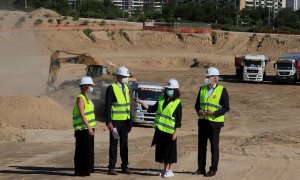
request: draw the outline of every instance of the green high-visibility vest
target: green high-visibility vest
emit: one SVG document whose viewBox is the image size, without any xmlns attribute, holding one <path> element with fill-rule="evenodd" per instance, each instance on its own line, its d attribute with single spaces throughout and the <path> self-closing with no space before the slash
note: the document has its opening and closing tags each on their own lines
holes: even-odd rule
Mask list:
<svg viewBox="0 0 300 180">
<path fill-rule="evenodd" d="M 172 134 L 174 133 L 175 129 L 175 119 L 173 116 L 173 114 L 177 107 L 181 101 L 182 100 L 177 99 L 174 101 L 169 102 L 169 103 L 163 110 L 163 105 L 165 100 L 163 96 L 160 96 L 158 100 L 158 109 L 156 113 L 155 120 L 153 126 L 155 129 L 156 127 L 160 130 L 167 133 Z"/>
<path fill-rule="evenodd" d="M 218 111 L 216 110 L 222 109 L 222 106 L 219 104 L 222 93 L 224 87 L 221 85 L 217 85 L 209 97 L 207 97 L 208 93 L 208 85 L 205 85 L 201 87 L 200 96 L 200 108 L 202 111 L 209 110 L 213 112 Z M 207 116 L 199 116 L 199 119 L 204 119 L 215 122 L 224 122 L 224 115 L 216 117 L 213 115 L 209 115 Z"/>
<path fill-rule="evenodd" d="M 96 124 L 95 116 L 94 111 L 94 105 L 90 99 L 88 103 L 87 100 L 83 94 L 81 94 L 76 97 L 82 98 L 84 103 L 84 114 L 91 128 L 94 128 Z M 82 119 L 80 115 L 78 107 L 76 102 L 73 109 L 73 126 L 75 131 L 85 129 L 87 128 Z"/>
<path fill-rule="evenodd" d="M 129 89 L 127 85 L 125 84 L 124 83 L 125 91 L 125 96 L 124 95 L 120 87 L 115 82 L 113 85 L 112 83 L 113 90 L 117 100 L 117 102 L 113 102 L 111 109 L 111 119 L 117 121 L 125 120 L 130 119 L 130 102 Z M 125 97 L 126 96 L 126 99 Z"/>
</svg>

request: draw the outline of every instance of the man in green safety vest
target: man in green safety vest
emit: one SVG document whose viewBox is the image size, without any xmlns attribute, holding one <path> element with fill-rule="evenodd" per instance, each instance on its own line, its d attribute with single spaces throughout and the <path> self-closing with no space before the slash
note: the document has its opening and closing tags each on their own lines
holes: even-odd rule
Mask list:
<svg viewBox="0 0 300 180">
<path fill-rule="evenodd" d="M 132 126 L 131 118 L 130 105 L 130 100 L 129 89 L 127 85 L 128 83 L 128 77 L 130 76 L 129 72 L 127 68 L 122 66 L 117 69 L 116 74 L 115 72 L 117 81 L 107 88 L 106 94 L 105 113 L 106 120 L 106 124 L 110 133 L 109 159 L 109 164 L 108 169 L 109 167 L 108 175 L 117 175 L 115 167 L 117 160 L 117 150 L 118 140 L 120 140 L 120 154 L 122 162 L 121 167 L 123 173 L 128 174 L 132 174 L 132 171 L 128 167 L 128 134 L 131 130 Z"/>
<path fill-rule="evenodd" d="M 219 70 L 214 67 L 209 67 L 206 74 L 206 78 L 204 81 L 204 85 L 200 87 L 195 105 L 195 108 L 198 115 L 198 170 L 193 174 L 198 175 L 203 175 L 208 177 L 216 175 L 218 169 L 219 155 L 219 137 L 221 129 L 224 125 L 224 114 L 229 111 L 229 99 L 228 94 L 226 88 L 219 84 L 218 83 L 219 75 Z M 211 146 L 211 165 L 209 170 L 207 173 L 205 168 L 206 164 L 206 160 L 207 140 L 209 139 Z"/>
</svg>

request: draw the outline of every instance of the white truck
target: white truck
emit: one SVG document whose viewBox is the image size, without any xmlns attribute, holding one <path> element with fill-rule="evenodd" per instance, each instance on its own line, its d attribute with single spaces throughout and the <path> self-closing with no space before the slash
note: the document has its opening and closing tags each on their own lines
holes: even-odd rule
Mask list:
<svg viewBox="0 0 300 180">
<path fill-rule="evenodd" d="M 162 85 L 156 83 L 136 82 L 132 82 L 129 87 L 131 90 L 131 96 L 134 100 L 134 98 L 138 98 L 142 100 L 147 103 L 149 107 L 154 105 L 157 101 L 159 97 L 159 96 L 163 94 L 164 88 Z M 147 110 L 142 107 L 141 104 L 137 103 L 133 100 L 132 99 L 131 110 L 132 116 L 132 120 L 134 123 L 145 124 L 152 124 L 154 121 L 155 117 L 155 113 L 148 113 Z"/>
<path fill-rule="evenodd" d="M 252 54 L 247 54 L 249 55 L 241 56 L 235 56 L 235 60 L 236 74 L 237 78 L 244 80 L 242 81 L 247 81 L 260 82 L 264 81 L 266 77 L 266 66 L 268 62 L 270 62 L 269 58 L 268 57 L 264 55 Z"/>
<path fill-rule="evenodd" d="M 274 67 L 276 71 L 276 78 L 277 82 L 290 82 L 295 83 L 298 81 L 300 81 L 300 53 L 290 53 L 282 56 L 278 59 L 274 65 Z"/>
</svg>

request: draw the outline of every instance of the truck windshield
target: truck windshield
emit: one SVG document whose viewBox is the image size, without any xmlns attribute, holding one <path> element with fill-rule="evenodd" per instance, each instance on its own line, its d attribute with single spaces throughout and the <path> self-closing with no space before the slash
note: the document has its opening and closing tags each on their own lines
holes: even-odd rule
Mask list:
<svg viewBox="0 0 300 180">
<path fill-rule="evenodd" d="M 250 67 L 261 67 L 261 61 L 256 61 L 246 60 L 245 62 L 244 60 L 245 66 Z"/>
<path fill-rule="evenodd" d="M 284 70 L 291 70 L 292 68 L 292 63 L 288 62 L 290 63 L 284 62 L 278 62 L 277 65 L 277 69 Z"/>
<path fill-rule="evenodd" d="M 160 95 L 162 95 L 163 92 L 161 91 L 154 91 L 144 90 L 140 90 L 139 89 L 138 94 L 139 99 L 146 100 L 157 101 Z"/>
</svg>

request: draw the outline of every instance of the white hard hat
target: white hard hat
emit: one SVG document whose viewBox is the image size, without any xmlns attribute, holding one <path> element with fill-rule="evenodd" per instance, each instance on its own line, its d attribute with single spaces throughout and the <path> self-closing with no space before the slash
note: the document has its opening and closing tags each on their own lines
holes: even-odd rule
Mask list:
<svg viewBox="0 0 300 180">
<path fill-rule="evenodd" d="M 218 69 L 214 67 L 211 67 L 207 69 L 206 76 L 219 76 L 220 74 Z"/>
<path fill-rule="evenodd" d="M 85 76 L 80 79 L 80 84 L 78 85 L 94 85 L 92 78 L 88 76 Z"/>
<path fill-rule="evenodd" d="M 129 71 L 126 67 L 122 66 L 118 68 L 115 74 L 117 75 L 129 77 L 130 76 Z"/>
<path fill-rule="evenodd" d="M 173 79 L 171 79 L 167 82 L 169 83 L 165 86 L 165 88 L 176 89 L 177 88 L 178 89 L 179 88 L 179 84 L 177 80 Z"/>
</svg>

